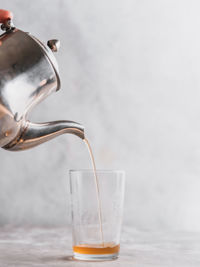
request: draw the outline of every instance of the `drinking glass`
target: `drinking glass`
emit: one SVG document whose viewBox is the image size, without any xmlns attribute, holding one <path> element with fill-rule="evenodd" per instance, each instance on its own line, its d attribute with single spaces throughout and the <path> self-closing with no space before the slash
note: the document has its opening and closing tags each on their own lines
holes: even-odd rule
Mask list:
<svg viewBox="0 0 200 267">
<path fill-rule="evenodd" d="M 92 170 L 70 170 L 70 183 L 72 219 L 73 251 L 75 259 L 84 260 L 109 260 L 118 258 L 120 247 L 120 233 L 122 220 L 123 204 L 124 197 L 125 177 L 124 171 L 109 170 L 97 170 L 96 173 Z"/>
</svg>

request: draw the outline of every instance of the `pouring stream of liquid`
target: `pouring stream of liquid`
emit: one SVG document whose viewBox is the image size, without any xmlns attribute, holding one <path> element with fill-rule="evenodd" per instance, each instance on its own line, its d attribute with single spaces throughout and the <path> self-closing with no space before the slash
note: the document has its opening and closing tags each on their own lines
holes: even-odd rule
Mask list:
<svg viewBox="0 0 200 267">
<path fill-rule="evenodd" d="M 99 181 L 97 175 L 96 166 L 93 153 L 90 145 L 87 139 L 85 137 L 83 140 L 85 143 L 88 149 L 90 156 L 93 168 L 95 181 L 97 197 L 98 207 L 98 214 L 100 230 L 100 235 L 102 244 L 104 245 L 104 239 L 102 223 L 102 212 L 100 196 L 99 183 Z"/>
</svg>

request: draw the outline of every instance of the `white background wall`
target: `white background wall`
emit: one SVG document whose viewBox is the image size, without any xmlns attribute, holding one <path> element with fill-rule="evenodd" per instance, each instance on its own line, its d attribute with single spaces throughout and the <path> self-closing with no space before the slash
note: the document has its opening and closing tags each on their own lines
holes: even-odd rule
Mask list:
<svg viewBox="0 0 200 267">
<path fill-rule="evenodd" d="M 15 25 L 19 28 L 30 32 L 45 42 L 49 39 L 58 38 L 61 42 L 61 49 L 56 55 L 59 65 L 62 84 L 62 89 L 35 108 L 30 117 L 32 121 L 47 121 L 59 119 L 69 119 L 83 123 L 95 153 L 98 168 L 113 168 L 126 170 L 127 181 L 124 223 L 143 229 L 163 229 L 200 230 L 200 54 L 200 2 L 192 0 L 146 0 L 142 1 L 132 0 L 103 0 L 99 1 L 87 0 L 39 0 L 29 1 L 10 0 L 1 3 L 1 8 L 13 10 L 15 17 Z M 89 156 L 83 143 L 75 136 L 65 135 L 31 150 L 23 152 L 8 152 L 0 149 L 0 224 L 63 225 L 70 222 L 68 180 L 68 168 L 90 168 Z"/>
</svg>

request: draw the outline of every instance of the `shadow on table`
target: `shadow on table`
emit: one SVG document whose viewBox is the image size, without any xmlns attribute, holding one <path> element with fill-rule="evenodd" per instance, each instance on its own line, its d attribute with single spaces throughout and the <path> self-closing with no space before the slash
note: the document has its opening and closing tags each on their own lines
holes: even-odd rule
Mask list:
<svg viewBox="0 0 200 267">
<path fill-rule="evenodd" d="M 54 261 L 59 262 L 63 261 L 61 262 L 68 261 L 76 261 L 73 257 L 72 255 L 67 255 L 63 256 L 45 256 L 41 258 L 42 261 L 47 263 L 48 262 L 56 262 Z"/>
<path fill-rule="evenodd" d="M 75 258 L 71 255 L 67 255 L 63 256 L 50 256 L 42 257 L 41 259 L 43 262 L 44 263 L 57 262 L 57 263 L 73 261 L 76 262 L 102 262 L 106 261 L 107 263 L 107 260 L 97 261 L 95 260 L 91 261 L 74 259 Z M 118 259 L 111 259 L 113 260 L 108 260 L 111 261 L 115 261 Z"/>
<path fill-rule="evenodd" d="M 70 256 L 66 256 L 60 257 L 60 259 L 58 260 L 65 261 L 75 261 L 75 260 L 71 254 Z"/>
</svg>

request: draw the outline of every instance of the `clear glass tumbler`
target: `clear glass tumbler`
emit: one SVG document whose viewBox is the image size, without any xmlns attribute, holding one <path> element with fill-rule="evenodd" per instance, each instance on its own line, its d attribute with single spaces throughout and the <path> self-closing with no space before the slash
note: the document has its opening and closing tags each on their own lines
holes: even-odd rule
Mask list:
<svg viewBox="0 0 200 267">
<path fill-rule="evenodd" d="M 97 170 L 95 178 L 94 170 L 70 170 L 70 186 L 72 210 L 73 240 L 73 250 L 75 259 L 84 260 L 107 260 L 116 259 L 118 256 L 120 248 L 120 234 L 123 211 L 124 190 L 125 184 L 125 175 L 124 171 L 115 171 L 113 170 L 109 171 Z"/>
</svg>

